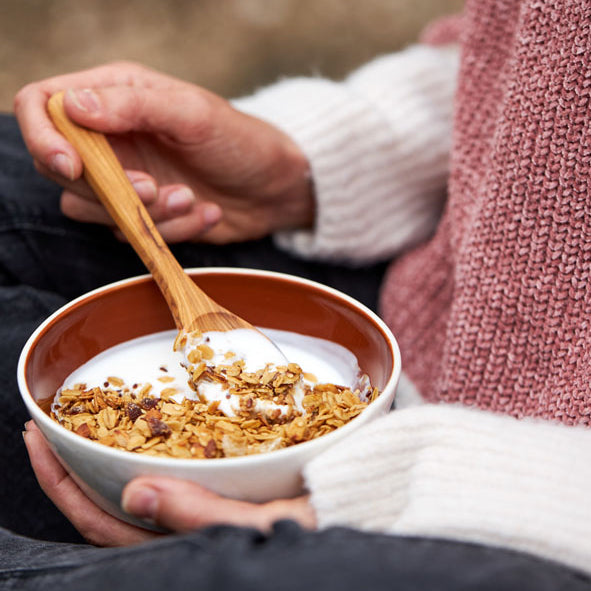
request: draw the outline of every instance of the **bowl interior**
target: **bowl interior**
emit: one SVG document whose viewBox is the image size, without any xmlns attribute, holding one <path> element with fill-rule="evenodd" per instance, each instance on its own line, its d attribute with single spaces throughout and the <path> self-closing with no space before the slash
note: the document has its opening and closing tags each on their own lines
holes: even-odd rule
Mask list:
<svg viewBox="0 0 591 591">
<path fill-rule="evenodd" d="M 198 285 L 216 301 L 257 326 L 285 330 L 332 340 L 346 347 L 357 356 L 361 369 L 368 374 L 373 385 L 381 390 L 392 375 L 394 354 L 387 332 L 376 318 L 357 303 L 341 294 L 317 284 L 286 275 L 256 271 L 223 269 L 201 270 L 188 271 Z M 52 398 L 67 376 L 78 367 L 105 349 L 132 338 L 174 328 L 172 318 L 163 298 L 151 277 L 145 276 L 110 285 L 82 297 L 63 308 L 48 320 L 30 344 L 25 366 L 25 379 L 31 396 L 38 402 Z"/>
</svg>

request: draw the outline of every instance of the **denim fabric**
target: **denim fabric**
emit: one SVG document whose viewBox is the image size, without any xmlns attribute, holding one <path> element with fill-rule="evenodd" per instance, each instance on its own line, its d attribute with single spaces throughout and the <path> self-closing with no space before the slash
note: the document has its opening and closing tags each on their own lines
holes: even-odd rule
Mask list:
<svg viewBox="0 0 591 591">
<path fill-rule="evenodd" d="M 526 555 L 474 545 L 446 541 L 376 535 L 336 528 L 314 533 L 304 531 L 291 522 L 280 522 L 269 537 L 248 529 L 216 527 L 182 536 L 171 536 L 155 542 L 130 548 L 105 549 L 79 545 L 59 545 L 0 535 L 0 589 L 13 589 L 19 591 L 57 589 L 61 591 L 136 590 L 149 591 L 176 590 L 223 591 L 227 590 L 278 591 L 417 590 L 440 591 L 582 591 L 591 588 L 588 578 L 570 570 Z"/>
<path fill-rule="evenodd" d="M 16 387 L 16 366 L 19 353 L 30 333 L 51 312 L 70 299 L 107 282 L 146 272 L 128 245 L 117 242 L 107 229 L 68 221 L 59 213 L 59 189 L 35 173 L 12 116 L 0 116 L 0 373 L 2 380 L 0 395 L 0 589 L 121 590 L 227 589 L 278 590 L 386 589 L 564 591 L 591 589 L 589 578 L 561 566 L 520 554 L 474 545 L 443 541 L 368 534 L 347 529 L 306 532 L 290 522 L 279 523 L 268 537 L 244 528 L 216 527 L 182 536 L 174 535 L 132 548 L 103 549 L 85 545 L 78 534 L 42 493 L 30 468 L 20 431 L 28 417 Z M 288 272 L 314 279 L 342 290 L 374 308 L 384 266 L 355 269 L 304 262 L 279 251 L 267 240 L 223 247 L 184 244 L 173 249 L 183 266 L 242 266 Z"/>
</svg>

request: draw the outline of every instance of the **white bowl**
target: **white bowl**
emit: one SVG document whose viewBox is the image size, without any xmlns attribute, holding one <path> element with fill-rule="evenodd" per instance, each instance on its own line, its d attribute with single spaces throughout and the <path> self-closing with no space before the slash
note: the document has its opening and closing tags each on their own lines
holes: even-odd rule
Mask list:
<svg viewBox="0 0 591 591">
<path fill-rule="evenodd" d="M 360 415 L 344 426 L 320 438 L 264 454 L 218 459 L 180 459 L 149 456 L 118 450 L 87 439 L 67 430 L 50 418 L 46 411 L 47 403 L 72 371 L 105 349 L 132 338 L 174 328 L 172 319 L 163 299 L 150 276 L 131 278 L 102 287 L 78 298 L 59 309 L 39 326 L 24 346 L 18 365 L 18 382 L 22 397 L 32 417 L 62 463 L 86 494 L 105 510 L 122 519 L 145 527 L 150 525 L 132 518 L 120 509 L 121 492 L 126 483 L 138 475 L 167 475 L 193 481 L 225 496 L 256 502 L 296 496 L 302 492 L 301 470 L 308 461 L 361 426 L 390 410 L 401 371 L 400 353 L 395 338 L 385 324 L 369 309 L 342 293 L 317 283 L 288 275 L 257 270 L 221 268 L 187 270 L 195 281 L 214 299 L 257 326 L 289 331 L 329 339 L 346 347 L 358 357 L 360 367 L 382 393 Z"/>
</svg>

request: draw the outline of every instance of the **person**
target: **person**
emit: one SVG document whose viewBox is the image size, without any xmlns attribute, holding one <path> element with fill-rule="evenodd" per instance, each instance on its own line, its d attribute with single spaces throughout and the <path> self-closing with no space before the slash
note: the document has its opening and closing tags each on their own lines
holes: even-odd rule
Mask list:
<svg viewBox="0 0 591 591">
<path fill-rule="evenodd" d="M 24 439 L 40 486 L 87 540 L 98 546 L 133 545 L 126 549 L 72 548 L 37 542 L 3 531 L 4 567 L 12 583 L 63 577 L 62 586 L 145 583 L 152 587 L 198 581 L 201 585 L 334 587 L 411 588 L 579 589 L 589 587 L 591 517 L 588 500 L 591 398 L 588 392 L 591 345 L 587 323 L 590 310 L 589 99 L 591 5 L 585 2 L 539 3 L 532 0 L 468 0 L 463 17 L 434 26 L 417 45 L 368 63 L 341 83 L 320 79 L 289 79 L 230 103 L 204 90 L 134 64 L 119 63 L 45 80 L 25 87 L 15 98 L 15 113 L 36 169 L 61 186 L 61 209 L 71 221 L 61 219 L 47 195 L 49 185 L 13 164 L 5 165 L 1 187 L 7 240 L 2 296 L 5 310 L 26 310 L 26 320 L 3 328 L 11 345 L 62 300 L 102 280 L 138 269 L 126 245 L 107 238 L 112 223 L 81 179 L 81 159 L 49 121 L 44 107 L 51 93 L 66 88 L 66 112 L 77 122 L 108 134 L 137 191 L 168 242 L 177 244 L 180 261 L 217 261 L 278 267 L 309 276 L 315 274 L 371 304 L 379 291 L 379 309 L 400 342 L 405 372 L 394 411 L 333 447 L 304 468 L 309 496 L 255 505 L 225 499 L 187 482 L 143 477 L 128 484 L 121 505 L 132 515 L 150 518 L 179 535 L 156 539 L 103 513 L 83 495 L 54 458 L 34 425 L 28 422 Z M 29 497 L 14 519 L 42 521 Z M 154 575 L 155 562 L 166 575 Z"/>
</svg>

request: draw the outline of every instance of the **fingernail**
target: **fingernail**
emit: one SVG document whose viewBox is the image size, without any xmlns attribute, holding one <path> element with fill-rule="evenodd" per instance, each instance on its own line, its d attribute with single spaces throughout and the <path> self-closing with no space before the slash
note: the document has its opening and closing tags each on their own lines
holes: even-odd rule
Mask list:
<svg viewBox="0 0 591 591">
<path fill-rule="evenodd" d="M 144 203 L 153 203 L 157 198 L 157 188 L 154 182 L 144 179 L 132 182 L 133 187 L 141 198 Z"/>
<path fill-rule="evenodd" d="M 154 489 L 147 487 L 141 487 L 129 492 L 124 491 L 121 502 L 122 507 L 124 511 L 138 517 L 148 518 L 152 518 L 156 516 L 158 505 L 158 494 Z"/>
<path fill-rule="evenodd" d="M 218 205 L 211 203 L 205 203 L 202 210 L 203 220 L 206 225 L 209 226 L 216 224 L 220 218 L 220 209 Z"/>
<path fill-rule="evenodd" d="M 27 433 L 28 435 L 30 425 L 32 421 L 33 420 L 29 420 L 24 423 L 24 429 L 22 430 L 22 434 L 23 440 L 25 440 Z"/>
<path fill-rule="evenodd" d="M 174 213 L 176 212 L 181 213 L 190 208 L 195 202 L 195 198 L 193 192 L 187 188 L 180 188 L 175 190 L 168 195 L 167 202 L 167 209 Z"/>
<path fill-rule="evenodd" d="M 87 112 L 97 111 L 100 107 L 100 102 L 98 97 L 94 91 L 90 89 L 76 89 L 78 90 L 69 89 L 67 93 L 69 97 L 79 110 Z"/>
<path fill-rule="evenodd" d="M 73 163 L 69 156 L 63 153 L 56 153 L 51 159 L 50 163 L 50 167 L 53 171 L 70 180 L 74 180 L 74 170 Z"/>
</svg>

